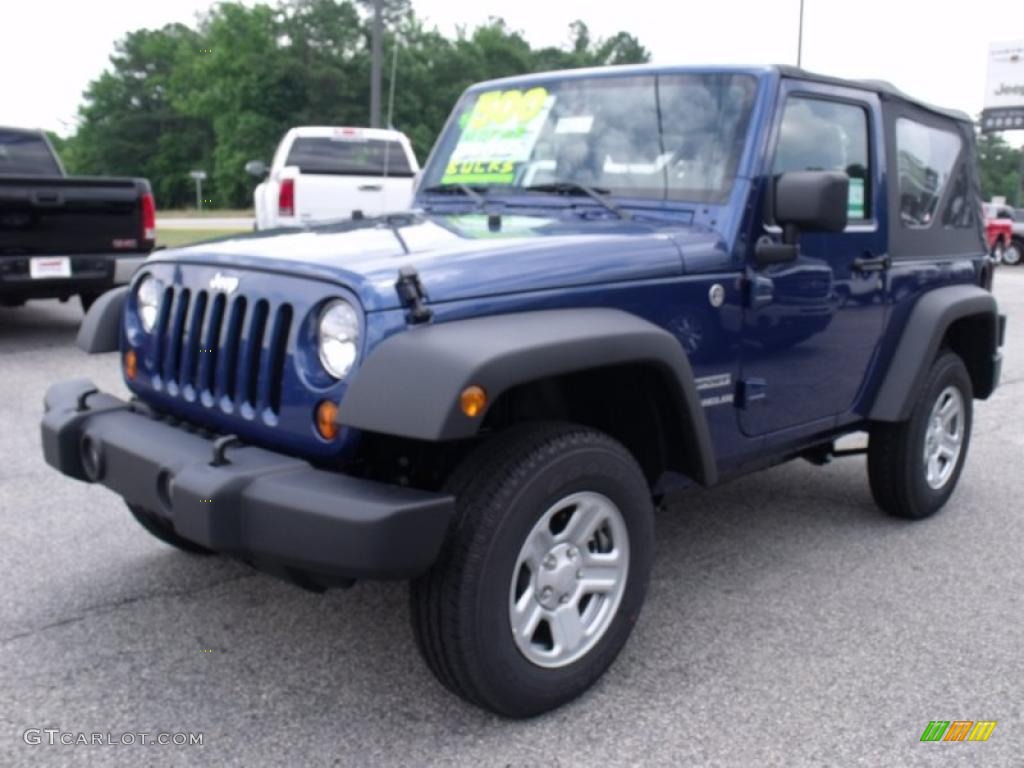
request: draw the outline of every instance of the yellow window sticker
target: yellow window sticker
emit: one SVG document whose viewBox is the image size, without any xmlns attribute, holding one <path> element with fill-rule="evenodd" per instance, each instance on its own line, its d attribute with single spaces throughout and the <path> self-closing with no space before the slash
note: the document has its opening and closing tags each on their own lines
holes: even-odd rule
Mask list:
<svg viewBox="0 0 1024 768">
<path fill-rule="evenodd" d="M 458 142 L 450 157 L 442 183 L 510 183 L 514 180 L 516 164 L 528 160 L 543 128 L 555 99 L 543 86 L 526 90 L 514 89 L 499 91 L 490 91 L 480 94 L 471 110 L 463 120 L 463 130 Z"/>
</svg>

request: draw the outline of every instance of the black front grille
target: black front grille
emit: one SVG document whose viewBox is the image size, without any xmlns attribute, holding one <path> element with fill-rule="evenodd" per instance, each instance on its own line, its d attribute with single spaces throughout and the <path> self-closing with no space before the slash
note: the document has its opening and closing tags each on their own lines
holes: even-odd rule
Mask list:
<svg viewBox="0 0 1024 768">
<path fill-rule="evenodd" d="M 156 331 L 157 346 L 153 387 L 169 395 L 229 413 L 236 411 L 247 417 L 279 413 L 288 339 L 293 317 L 292 306 L 286 303 L 273 305 L 266 299 L 227 295 L 223 293 L 169 286 L 164 293 Z"/>
</svg>

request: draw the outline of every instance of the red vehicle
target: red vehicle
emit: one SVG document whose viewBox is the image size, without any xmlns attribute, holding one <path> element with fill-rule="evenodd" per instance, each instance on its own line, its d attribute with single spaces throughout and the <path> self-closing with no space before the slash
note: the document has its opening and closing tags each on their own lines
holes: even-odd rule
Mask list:
<svg viewBox="0 0 1024 768">
<path fill-rule="evenodd" d="M 1012 208 L 1004 203 L 983 203 L 983 216 L 986 223 L 986 234 L 991 254 L 1004 264 L 1019 265 L 1024 259 L 1024 210 Z"/>
<path fill-rule="evenodd" d="M 1013 224 L 1011 220 L 1003 218 L 989 217 L 990 206 L 983 206 L 983 212 L 985 227 L 986 242 L 989 249 L 989 253 L 995 258 L 997 262 L 1002 260 L 1003 253 L 1012 241 L 1013 231 Z"/>
</svg>

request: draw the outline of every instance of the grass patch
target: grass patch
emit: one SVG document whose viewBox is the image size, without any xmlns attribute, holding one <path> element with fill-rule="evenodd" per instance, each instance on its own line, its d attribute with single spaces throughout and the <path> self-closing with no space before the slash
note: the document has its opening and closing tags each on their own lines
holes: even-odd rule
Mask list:
<svg viewBox="0 0 1024 768">
<path fill-rule="evenodd" d="M 226 236 L 246 233 L 251 230 L 221 229 L 165 229 L 157 229 L 157 247 L 165 247 L 170 248 L 179 247 Z"/>
</svg>

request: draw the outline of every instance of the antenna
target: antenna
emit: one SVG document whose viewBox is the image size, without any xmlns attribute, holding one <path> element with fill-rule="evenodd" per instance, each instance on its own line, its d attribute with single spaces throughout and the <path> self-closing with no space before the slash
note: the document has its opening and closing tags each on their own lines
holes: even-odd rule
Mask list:
<svg viewBox="0 0 1024 768">
<path fill-rule="evenodd" d="M 386 125 L 389 130 L 394 130 L 393 120 L 393 116 L 397 60 L 399 45 L 397 37 L 394 38 L 393 45 L 392 64 L 389 85 L 388 109 Z M 384 169 L 383 175 L 386 178 L 389 172 L 389 163 L 391 142 L 388 139 L 385 144 Z"/>
<path fill-rule="evenodd" d="M 396 76 L 399 42 L 396 35 L 393 44 L 393 49 L 392 62 L 389 86 L 389 95 L 387 119 L 386 125 L 389 129 L 393 129 L 393 116 Z"/>
<path fill-rule="evenodd" d="M 804 12 L 804 0 L 800 0 L 799 13 L 798 41 L 797 62 L 797 66 L 799 69 L 802 65 L 802 46 L 803 34 Z"/>
</svg>

